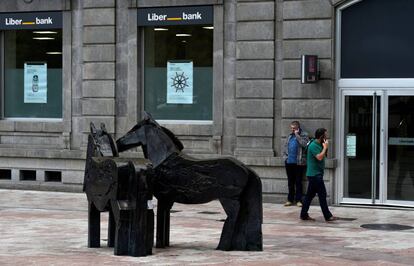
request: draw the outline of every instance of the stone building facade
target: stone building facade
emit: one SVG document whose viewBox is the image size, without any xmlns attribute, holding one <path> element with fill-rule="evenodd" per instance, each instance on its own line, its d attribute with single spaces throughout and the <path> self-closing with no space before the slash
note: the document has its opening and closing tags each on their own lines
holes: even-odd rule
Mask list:
<svg viewBox="0 0 414 266">
<path fill-rule="evenodd" d="M 140 119 L 145 106 L 144 95 L 146 63 L 145 27 L 138 25 L 140 9 L 198 6 L 211 6 L 213 11 L 212 70 L 212 95 L 211 118 L 206 121 L 162 120 L 161 123 L 173 131 L 184 143 L 186 152 L 204 158 L 220 156 L 234 156 L 253 168 L 262 178 L 265 201 L 280 202 L 286 199 L 287 181 L 281 151 L 292 120 L 299 120 L 305 130 L 312 134 L 319 127 L 327 128 L 331 138 L 331 144 L 325 177 L 330 203 L 340 203 L 343 197 L 343 179 L 340 168 L 344 147 L 340 143 L 344 136 L 341 132 L 341 98 L 338 88 L 339 77 L 338 70 L 338 22 L 343 6 L 357 1 L 325 0 L 84 0 L 23 0 L 11 1 L 1 0 L 0 12 L 5 13 L 56 11 L 62 12 L 62 119 L 16 119 L 4 117 L 0 122 L 0 188 L 28 188 L 67 191 L 80 191 L 83 178 L 85 151 L 90 122 L 97 124 L 104 122 L 108 131 L 119 138 Z M 313 84 L 301 84 L 301 57 L 305 53 L 319 56 L 320 80 Z M 141 156 L 132 151 L 124 156 Z"/>
</svg>

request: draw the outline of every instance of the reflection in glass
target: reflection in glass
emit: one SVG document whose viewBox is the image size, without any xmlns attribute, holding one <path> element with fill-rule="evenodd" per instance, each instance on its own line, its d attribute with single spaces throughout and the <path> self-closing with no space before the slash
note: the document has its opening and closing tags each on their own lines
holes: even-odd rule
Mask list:
<svg viewBox="0 0 414 266">
<path fill-rule="evenodd" d="M 372 162 L 373 144 L 372 129 L 373 125 L 372 121 L 373 117 L 373 96 L 345 96 L 345 144 L 348 135 L 356 139 L 356 144 L 355 153 L 351 156 L 347 156 L 345 147 L 344 154 L 344 198 L 372 199 Z M 376 170 L 376 197 L 378 200 L 379 192 L 379 168 L 378 164 L 379 156 L 379 141 L 377 141 Z M 380 97 L 377 96 L 377 124 L 379 128 L 380 114 Z M 379 140 L 379 133 L 376 138 Z"/>
<path fill-rule="evenodd" d="M 414 199 L 414 96 L 389 96 L 389 116 L 388 123 L 389 127 L 388 140 L 388 194 L 387 196 L 388 200 L 392 200 L 413 201 Z"/>
<path fill-rule="evenodd" d="M 212 120 L 212 90 L 213 42 L 213 30 L 207 29 L 203 27 L 212 25 L 187 25 L 179 26 L 145 27 L 144 32 L 145 43 L 144 52 L 145 69 L 144 70 L 145 96 L 144 109 L 150 112 L 156 119 L 177 120 Z M 167 62 L 174 62 L 193 63 L 193 94 L 191 104 L 171 103 L 167 102 Z"/>
<path fill-rule="evenodd" d="M 25 30 L 11 30 L 5 31 L 4 50 L 4 116 L 9 117 L 40 118 L 62 118 L 62 112 L 62 29 L 54 29 L 53 31 Z M 47 63 L 47 103 L 24 103 L 24 63 Z M 38 89 L 36 80 L 33 80 L 33 92 Z"/>
</svg>

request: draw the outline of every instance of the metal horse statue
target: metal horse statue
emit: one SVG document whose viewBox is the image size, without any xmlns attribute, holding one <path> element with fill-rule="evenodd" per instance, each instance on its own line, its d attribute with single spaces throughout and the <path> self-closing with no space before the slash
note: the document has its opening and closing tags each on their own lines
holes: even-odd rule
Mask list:
<svg viewBox="0 0 414 266">
<path fill-rule="evenodd" d="M 85 166 L 84 189 L 88 199 L 88 247 L 100 248 L 100 214 L 105 211 L 109 211 L 108 228 L 108 247 L 114 247 L 114 255 L 144 256 L 152 254 L 154 223 L 154 217 L 152 209 L 147 209 L 148 200 L 152 199 L 152 195 L 150 195 L 146 175 L 146 170 L 144 162 L 137 160 L 133 161 L 120 159 L 114 141 L 107 131 L 103 123 L 99 130 L 91 123 L 91 132 L 88 137 L 87 157 Z"/>
<path fill-rule="evenodd" d="M 174 202 L 186 204 L 203 204 L 218 198 L 227 215 L 217 249 L 222 250 L 262 251 L 262 190 L 261 181 L 256 173 L 240 162 L 232 158 L 223 158 L 207 160 L 200 160 L 192 158 L 182 153 L 183 145 L 172 132 L 158 124 L 150 115 L 146 114 L 144 119 L 136 125 L 124 136 L 116 141 L 119 152 L 138 146 L 142 146 L 145 157 L 151 161 L 153 165 L 151 181 L 154 195 L 158 198 L 157 221 L 157 228 L 156 247 L 164 247 L 169 245 L 169 224 L 170 210 Z"/>
</svg>

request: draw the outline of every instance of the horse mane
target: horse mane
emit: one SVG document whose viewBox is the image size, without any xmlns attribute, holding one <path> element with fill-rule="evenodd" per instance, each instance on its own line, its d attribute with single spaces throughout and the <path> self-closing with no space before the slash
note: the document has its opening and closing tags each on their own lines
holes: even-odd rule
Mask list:
<svg viewBox="0 0 414 266">
<path fill-rule="evenodd" d="M 181 141 L 176 137 L 174 133 L 169 130 L 169 129 L 162 126 L 161 127 L 161 128 L 168 136 L 174 143 L 179 150 L 181 151 L 185 148 L 184 147 Z"/>
</svg>

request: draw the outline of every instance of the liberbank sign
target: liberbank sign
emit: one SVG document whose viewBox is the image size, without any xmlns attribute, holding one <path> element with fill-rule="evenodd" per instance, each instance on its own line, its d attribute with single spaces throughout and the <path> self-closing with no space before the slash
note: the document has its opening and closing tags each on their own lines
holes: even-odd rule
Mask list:
<svg viewBox="0 0 414 266">
<path fill-rule="evenodd" d="M 62 12 L 39 12 L 29 13 L 24 12 L 20 13 L 0 13 L 0 30 L 5 30 L 28 29 L 45 29 L 62 28 Z"/>
<path fill-rule="evenodd" d="M 138 26 L 151 26 L 174 25 L 184 25 L 207 24 L 213 24 L 213 6 L 192 6 L 190 7 L 181 7 L 159 8 L 142 8 L 138 9 Z"/>
</svg>

